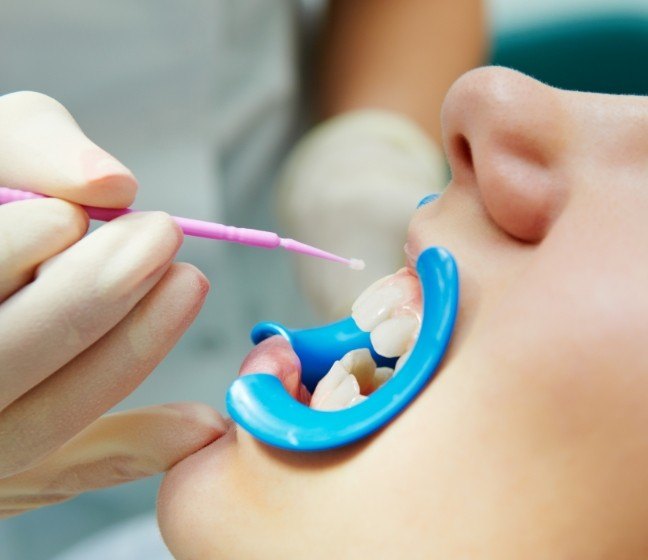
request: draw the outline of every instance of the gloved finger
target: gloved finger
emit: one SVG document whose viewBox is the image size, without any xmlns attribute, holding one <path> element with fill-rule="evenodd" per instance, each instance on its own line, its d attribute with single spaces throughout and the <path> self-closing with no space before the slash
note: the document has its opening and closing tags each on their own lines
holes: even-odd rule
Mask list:
<svg viewBox="0 0 648 560">
<path fill-rule="evenodd" d="M 442 189 L 446 181 L 446 169 L 441 151 L 414 122 L 401 115 L 385 111 L 360 109 L 334 117 L 314 128 L 296 146 L 287 160 L 278 182 L 278 214 L 287 235 L 337 254 L 363 259 L 367 265 L 363 273 L 316 262 L 315 258 L 296 261 L 302 286 L 317 310 L 327 319 L 336 319 L 349 313 L 350 305 L 363 288 L 376 279 L 401 267 L 404 261 L 403 248 L 406 239 L 407 225 L 418 201 L 425 195 Z"/>
<path fill-rule="evenodd" d="M 17 202 L 0 206 L 0 302 L 33 279 L 36 267 L 49 258 L 59 253 L 80 239 L 87 231 L 88 217 L 80 207 L 61 200 L 51 199 L 42 199 Z"/>
<path fill-rule="evenodd" d="M 150 476 L 168 470 L 181 460 L 222 436 L 229 426 L 219 413 L 204 404 L 188 402 L 154 406 L 103 416 L 97 420 L 38 465 L 29 470 L 0 480 L 0 518 L 13 516 L 39 507 L 64 501 L 86 491 L 112 486 Z"/>
<path fill-rule="evenodd" d="M 121 208 L 131 204 L 136 194 L 137 183 L 131 172 L 116 159 L 88 139 L 70 114 L 60 103 L 45 95 L 32 92 L 17 92 L 0 97 L 0 185 L 40 193 L 86 205 Z"/>
<path fill-rule="evenodd" d="M 176 223 L 167 215 L 159 212 L 142 213 L 123 216 L 103 226 L 39 267 L 35 280 L 3 303 L 0 308 L 0 410 L 70 361 L 112 329 L 163 276 L 181 243 L 182 234 Z"/>
<path fill-rule="evenodd" d="M 171 349 L 196 316 L 208 292 L 208 282 L 194 266 L 183 264 L 172 266 L 155 288 L 112 330 L 79 356 L 25 394 L 0 413 L 0 477 L 15 473 L 30 466 L 63 444 L 131 393 L 148 375 Z"/>
</svg>

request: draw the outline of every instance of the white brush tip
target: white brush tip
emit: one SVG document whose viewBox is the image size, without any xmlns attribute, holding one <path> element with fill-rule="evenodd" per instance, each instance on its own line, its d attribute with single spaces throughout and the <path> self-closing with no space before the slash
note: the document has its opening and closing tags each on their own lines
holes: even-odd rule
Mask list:
<svg viewBox="0 0 648 560">
<path fill-rule="evenodd" d="M 349 266 L 352 270 L 361 271 L 365 269 L 365 263 L 363 260 L 359 259 L 352 258 L 350 259 L 349 260 Z"/>
</svg>

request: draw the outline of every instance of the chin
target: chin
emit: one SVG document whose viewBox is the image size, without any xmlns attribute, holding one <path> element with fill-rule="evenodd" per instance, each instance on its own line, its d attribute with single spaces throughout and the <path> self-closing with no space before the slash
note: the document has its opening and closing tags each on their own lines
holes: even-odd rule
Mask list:
<svg viewBox="0 0 648 560">
<path fill-rule="evenodd" d="M 225 501 L 222 490 L 227 488 L 227 479 L 225 467 L 226 457 L 235 440 L 234 430 L 230 429 L 223 437 L 178 463 L 165 475 L 159 491 L 157 503 L 157 513 L 160 530 L 165 543 L 176 559 L 203 558 L 213 559 L 226 558 L 217 548 L 214 543 L 222 542 L 218 533 L 219 527 L 223 527 L 224 520 L 219 519 L 223 512 Z"/>
</svg>

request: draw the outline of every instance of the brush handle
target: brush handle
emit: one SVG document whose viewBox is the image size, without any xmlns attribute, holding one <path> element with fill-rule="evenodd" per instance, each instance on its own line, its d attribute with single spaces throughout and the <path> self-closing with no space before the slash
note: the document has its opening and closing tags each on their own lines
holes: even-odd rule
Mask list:
<svg viewBox="0 0 648 560">
<path fill-rule="evenodd" d="M 251 246 L 273 249 L 279 247 L 282 239 L 274 232 L 230 226 L 218 223 L 172 216 L 185 234 L 191 236 L 233 242 Z M 91 219 L 102 221 L 110 221 L 118 217 L 138 211 L 129 208 L 121 209 L 102 208 L 90 206 L 81 206 Z M 0 204 L 26 200 L 49 198 L 46 196 L 26 191 L 0 187 Z"/>
<path fill-rule="evenodd" d="M 3 187 L 0 187 L 0 204 L 8 203 L 25 200 L 33 199 L 46 198 L 44 195 L 37 194 L 25 191 Z"/>
<path fill-rule="evenodd" d="M 281 239 L 277 233 L 260 230 L 236 227 L 218 223 L 179 217 L 173 217 L 186 235 L 203 238 L 220 240 L 269 249 L 273 249 L 279 247 L 281 243 Z"/>
</svg>

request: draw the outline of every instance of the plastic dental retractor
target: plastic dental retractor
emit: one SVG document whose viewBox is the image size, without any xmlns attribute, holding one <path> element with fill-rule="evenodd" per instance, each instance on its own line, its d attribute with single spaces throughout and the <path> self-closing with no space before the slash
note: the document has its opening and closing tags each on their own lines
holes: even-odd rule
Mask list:
<svg viewBox="0 0 648 560">
<path fill-rule="evenodd" d="M 285 389 L 277 377 L 267 373 L 250 374 L 235 380 L 228 391 L 226 401 L 228 411 L 235 422 L 258 439 L 272 446 L 295 451 L 319 451 L 343 446 L 359 440 L 377 431 L 393 419 L 412 402 L 433 376 L 444 356 L 455 325 L 459 296 L 459 278 L 456 262 L 445 248 L 433 247 L 422 252 L 417 261 L 417 271 L 422 287 L 422 318 L 420 332 L 409 357 L 399 372 L 359 404 L 337 411 L 324 411 L 312 409 L 294 399 Z M 333 364 L 348 352 L 358 348 L 369 348 L 377 365 L 393 367 L 395 360 L 379 356 L 371 346 L 369 333 L 360 330 L 351 317 L 322 327 L 303 330 L 290 330 L 277 323 L 261 323 L 255 326 L 251 334 L 252 341 L 256 344 L 273 335 L 281 335 L 290 342 L 302 364 L 302 381 L 311 392 Z"/>
</svg>

